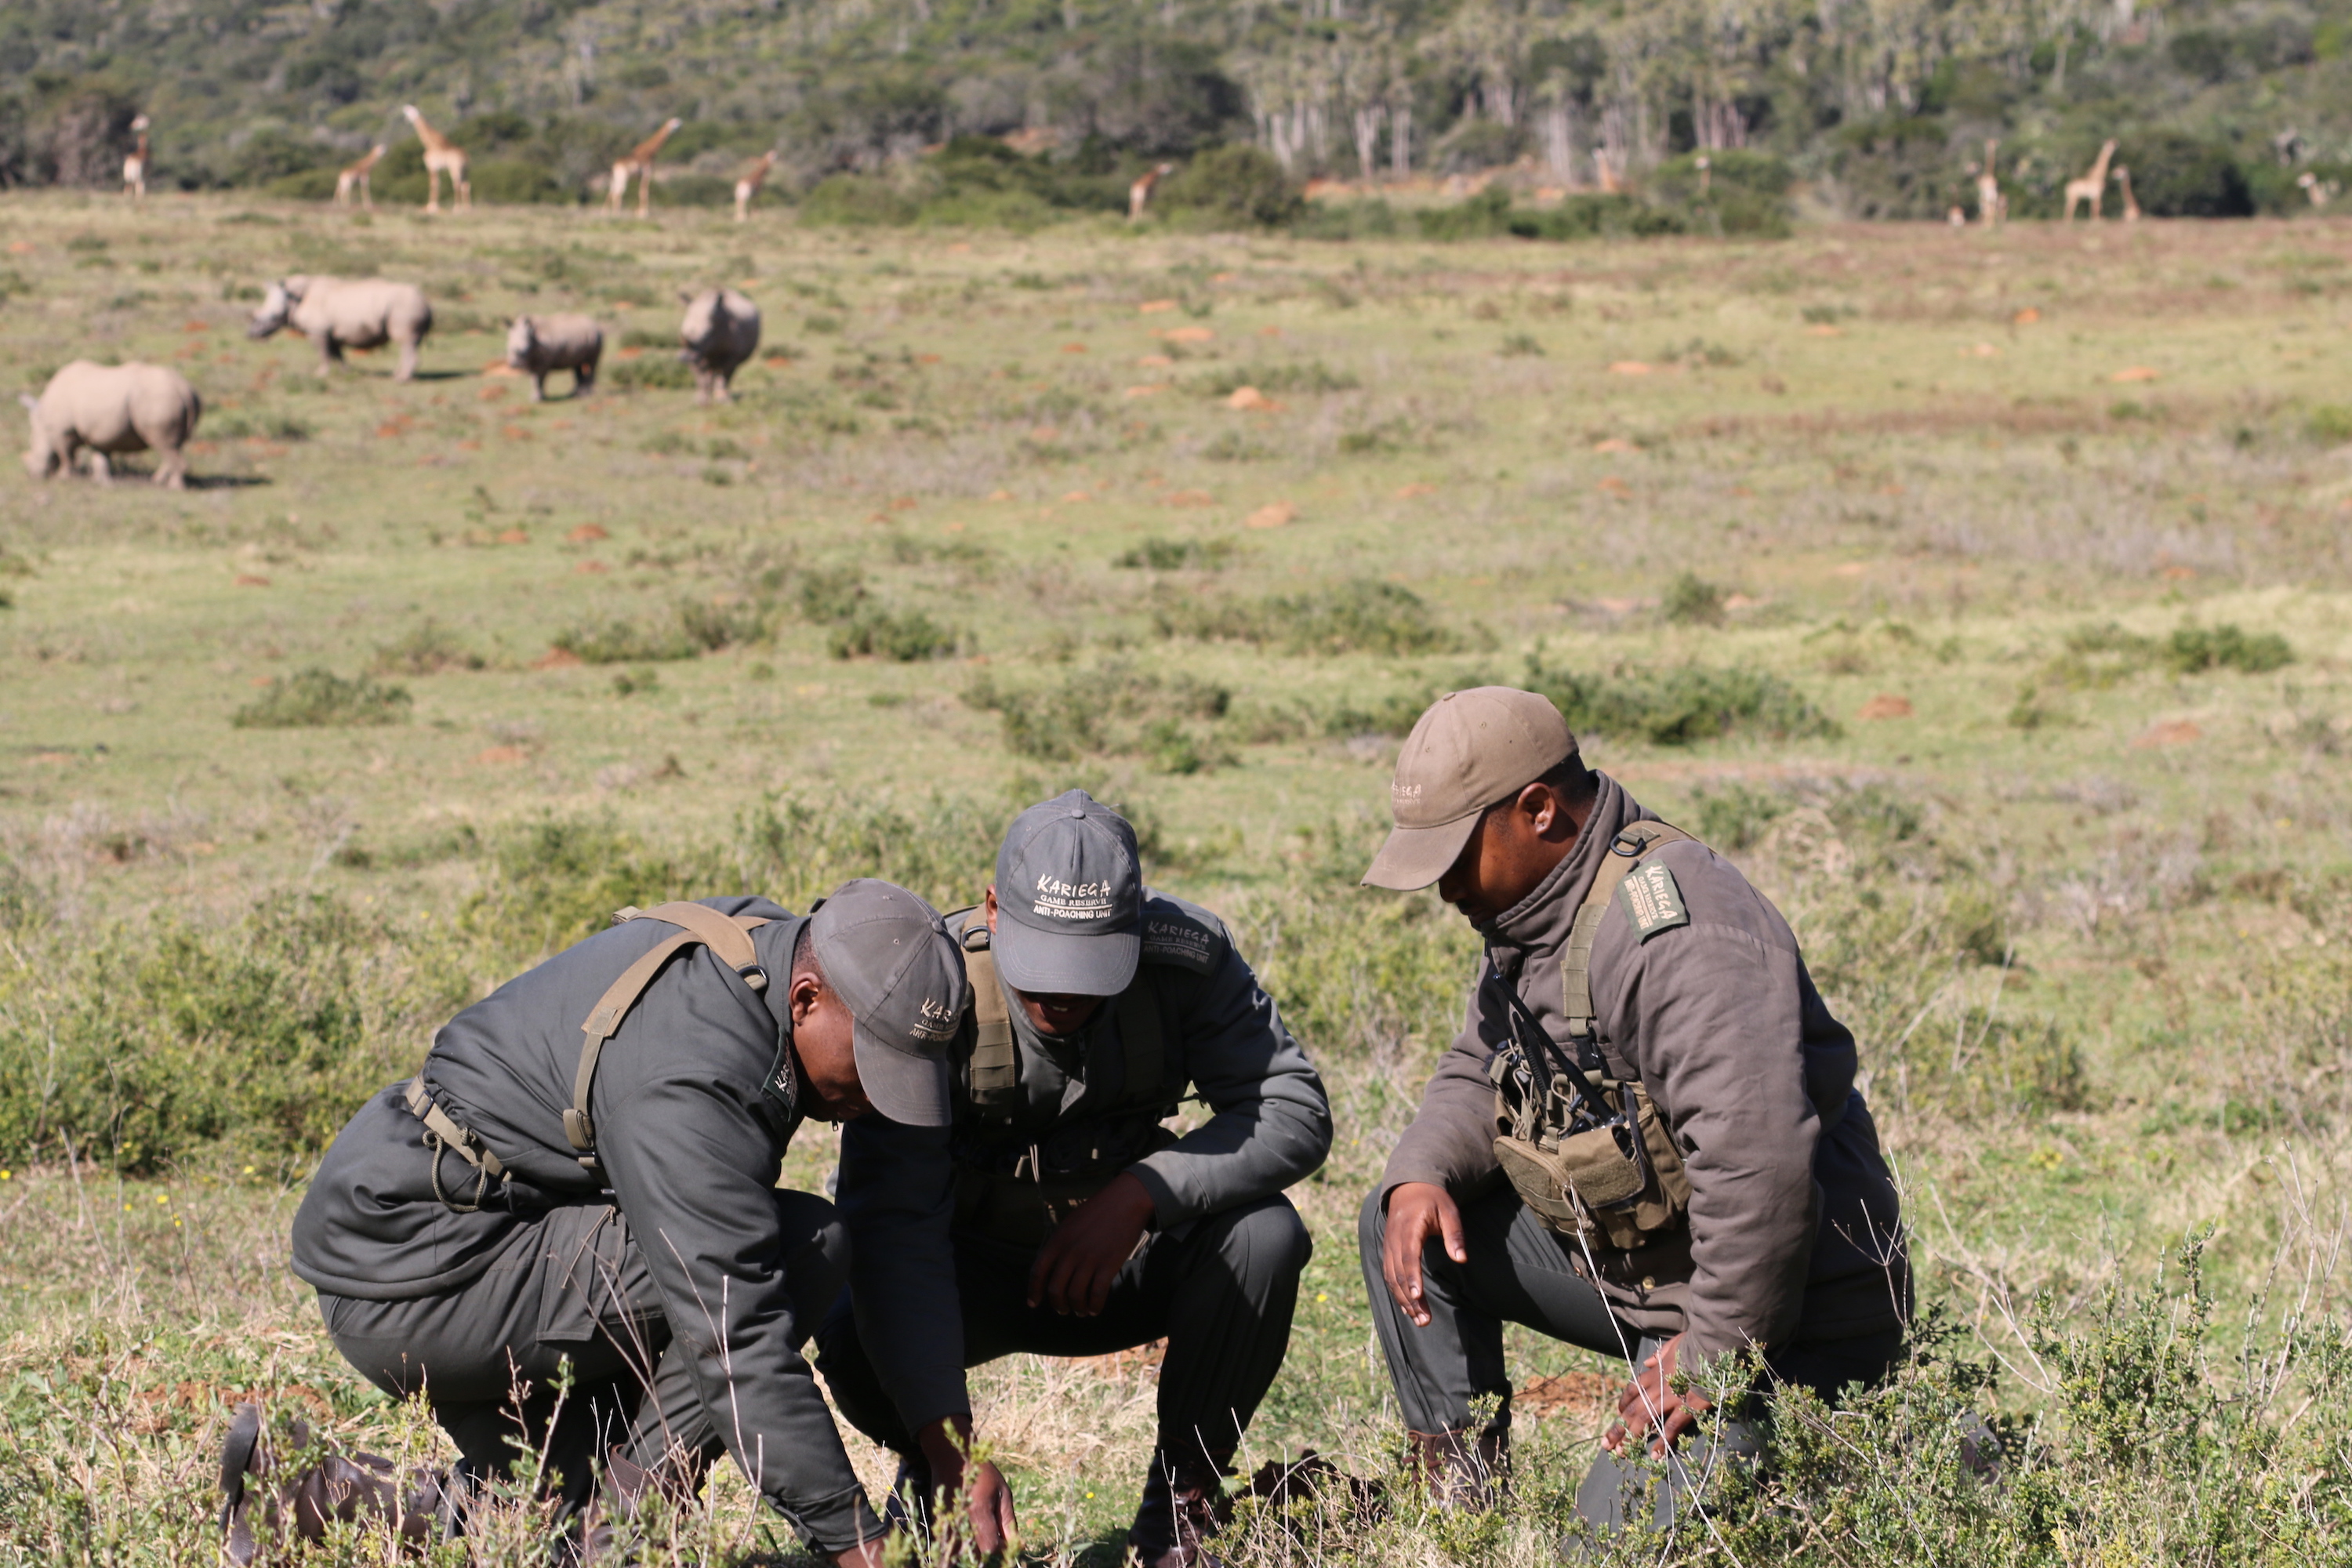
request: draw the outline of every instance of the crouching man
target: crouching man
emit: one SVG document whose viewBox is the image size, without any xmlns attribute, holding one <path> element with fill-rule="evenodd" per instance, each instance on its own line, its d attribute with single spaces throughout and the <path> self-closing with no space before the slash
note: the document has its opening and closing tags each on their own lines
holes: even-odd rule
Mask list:
<svg viewBox="0 0 2352 1568">
<path fill-rule="evenodd" d="M 1014 1352 L 1088 1357 L 1166 1339 L 1159 1382 L 1158 1439 L 1129 1541 L 1146 1568 L 1191 1568 L 1214 1561 L 1202 1546 L 1221 1522 L 1222 1486 L 1240 1437 L 1284 1360 L 1309 1237 L 1282 1190 L 1321 1165 L 1332 1131 L 1321 1081 L 1214 915 L 1142 887 L 1132 827 L 1080 791 L 1029 809 L 1011 826 L 982 906 L 947 917 L 968 963 L 973 998 L 953 1043 L 953 1125 L 944 1129 L 876 1117 L 845 1131 L 839 1201 L 853 1238 L 852 1288 L 819 1332 L 819 1366 L 847 1419 L 900 1455 L 903 1505 L 924 1515 L 935 1492 L 962 1490 L 964 1465 L 945 1427 L 970 1423 L 965 1369 Z M 1181 1138 L 1161 1125 L 1191 1089 L 1212 1114 Z"/>
<path fill-rule="evenodd" d="M 1731 864 L 1643 810 L 1617 783 L 1589 769 L 1553 703 L 1537 693 L 1487 687 L 1447 695 L 1423 715 L 1400 753 L 1391 795 L 1395 827 L 1363 879 L 1396 890 L 1435 885 L 1487 942 L 1467 1020 L 1361 1213 L 1360 1251 L 1376 1323 L 1417 1458 L 1441 1500 L 1483 1502 L 1507 1464 L 1511 1385 L 1502 1353 L 1507 1320 L 1631 1363 L 1618 1422 L 1578 1497 L 1580 1513 L 1605 1531 L 1638 1515 L 1663 1527 L 1704 1467 L 1675 1459 L 1654 1496 L 1622 1453 L 1670 1454 L 1707 1404 L 1675 1378 L 1724 1358 L 1759 1352 L 1768 1379 L 1812 1388 L 1826 1398 L 1886 1379 L 1902 1350 L 1910 1289 L 1896 1196 L 1855 1079 L 1855 1044 L 1818 994 L 1787 922 Z M 1754 1453 L 1757 1435 L 1737 1418 L 1725 1429 L 1727 1448 Z M 1494 1416 L 1474 1430 L 1472 1401 L 1495 1399 Z"/>
<path fill-rule="evenodd" d="M 324 1468 L 275 1475 L 250 1407 L 233 1428 L 225 1464 L 231 1557 L 250 1560 L 256 1523 L 315 1536 L 329 1515 L 384 1514 L 405 1534 L 463 1527 L 467 1479 L 502 1473 L 521 1456 L 546 1455 L 545 1486 L 576 1516 L 605 1477 L 607 1504 L 625 1509 L 650 1486 L 686 1499 L 724 1451 L 814 1548 L 854 1568 L 878 1565 L 883 1528 L 869 1507 L 800 1349 L 845 1279 L 845 1237 L 827 1202 L 775 1186 L 782 1153 L 803 1119 L 848 1122 L 874 1109 L 907 1126 L 944 1126 L 949 1115 L 947 1048 L 968 996 L 961 957 L 933 909 L 884 881 L 847 883 L 804 919 L 756 897 L 667 904 L 626 918 L 511 981 L 444 1026 L 415 1079 L 381 1092 L 352 1119 L 328 1152 L 293 1225 L 293 1268 L 317 1289 L 329 1335 L 356 1368 L 389 1395 L 423 1395 L 463 1456 L 459 1478 L 392 1478 L 380 1462 L 331 1454 Z"/>
</svg>

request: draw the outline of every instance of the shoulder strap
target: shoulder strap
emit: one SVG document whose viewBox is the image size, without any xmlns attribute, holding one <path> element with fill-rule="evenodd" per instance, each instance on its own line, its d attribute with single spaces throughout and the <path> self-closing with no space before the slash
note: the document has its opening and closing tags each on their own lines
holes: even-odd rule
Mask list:
<svg viewBox="0 0 2352 1568">
<path fill-rule="evenodd" d="M 961 930 L 958 940 L 971 993 L 975 1025 L 975 1042 L 970 1068 L 970 1091 L 976 1106 L 990 1110 L 1009 1100 L 1017 1088 L 1019 1057 L 1009 1012 L 994 967 L 984 914 L 975 908 Z"/>
<path fill-rule="evenodd" d="M 562 1113 L 565 1134 L 585 1169 L 602 1174 L 595 1154 L 594 1130 L 589 1109 L 591 1089 L 601 1051 L 656 976 L 676 953 L 694 945 L 707 945 L 756 992 L 763 991 L 770 981 L 748 933 L 770 922 L 765 917 L 726 916 L 699 903 L 677 900 L 645 911 L 632 907 L 614 912 L 615 925 L 641 919 L 658 920 L 683 929 L 639 957 L 605 990 L 583 1026 L 583 1040 L 574 1081 L 572 1107 Z"/>
<path fill-rule="evenodd" d="M 1562 960 L 1565 1013 L 1568 1028 L 1580 1057 L 1578 1066 L 1589 1070 L 1598 1066 L 1594 1013 L 1590 983 L 1591 958 L 1598 927 L 1619 884 L 1648 853 L 1666 843 L 1693 839 L 1689 834 L 1661 822 L 1643 821 L 1629 825 L 1613 837 L 1573 922 L 1570 941 Z"/>
</svg>

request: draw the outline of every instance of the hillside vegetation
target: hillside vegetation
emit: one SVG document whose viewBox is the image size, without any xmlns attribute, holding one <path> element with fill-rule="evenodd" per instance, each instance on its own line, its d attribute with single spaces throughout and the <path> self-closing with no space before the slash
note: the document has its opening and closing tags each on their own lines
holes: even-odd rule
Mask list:
<svg viewBox="0 0 2352 1568">
<path fill-rule="evenodd" d="M 786 156 L 778 189 L 797 195 L 835 174 L 901 166 L 958 137 L 1015 137 L 1027 154 L 1013 174 L 967 156 L 949 175 L 1050 189 L 1014 216 L 1119 205 L 1127 180 L 1154 161 L 1246 140 L 1295 177 L 1450 174 L 1517 164 L 1531 183 L 1596 187 L 1602 170 L 1633 183 L 1694 152 L 1769 154 L 1780 183 L 1801 178 L 1820 210 L 1863 217 L 1935 217 L 1973 200 L 1971 169 L 1992 137 L 2015 216 L 2047 216 L 2109 136 L 2149 214 L 2221 216 L 2307 209 L 2305 175 L 2322 194 L 2352 182 L 2352 8 L 2342 0 L 2192 0 L 2160 9 L 2125 0 L 1906 0 L 1864 7 L 1826 0 L 1675 0 L 1643 8 L 1567 0 L 1312 0 L 1279 7 L 1232 0 L 751 0 L 688 5 L 679 0 L 325 0 L 302 7 L 245 0 L 26 0 L 0 11 L 0 184 L 112 184 L 140 110 L 155 119 L 155 178 L 167 187 L 261 186 L 314 198 L 331 191 L 333 168 L 381 140 L 393 148 L 377 186 L 391 200 L 422 197 L 418 145 L 397 110 L 414 101 L 476 156 L 478 195 L 493 202 L 593 198 L 614 158 L 672 114 L 688 122 L 664 151 L 666 202 L 721 202 L 741 161 L 774 145 Z M 887 220 L 890 203 L 843 199 L 830 211 Z M 955 222 L 992 216 L 984 201 L 933 214 Z M 1225 221 L 1283 222 L 1293 215 L 1256 206 Z"/>
</svg>

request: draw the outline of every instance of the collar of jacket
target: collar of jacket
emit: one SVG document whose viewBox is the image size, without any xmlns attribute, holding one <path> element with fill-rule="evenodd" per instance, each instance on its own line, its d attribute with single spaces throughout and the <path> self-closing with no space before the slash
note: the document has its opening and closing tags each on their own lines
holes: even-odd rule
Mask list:
<svg viewBox="0 0 2352 1568">
<path fill-rule="evenodd" d="M 1577 911 L 1600 868 L 1610 841 L 1628 824 L 1651 817 L 1612 777 L 1598 773 L 1599 787 L 1590 814 L 1568 856 L 1523 900 L 1480 931 L 1506 972 L 1517 967 L 1513 959 L 1557 949 L 1567 942 Z"/>
</svg>

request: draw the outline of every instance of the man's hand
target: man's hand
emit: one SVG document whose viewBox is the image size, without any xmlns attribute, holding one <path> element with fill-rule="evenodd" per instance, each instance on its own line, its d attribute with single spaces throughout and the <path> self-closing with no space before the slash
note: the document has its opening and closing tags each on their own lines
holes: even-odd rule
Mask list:
<svg viewBox="0 0 2352 1568">
<path fill-rule="evenodd" d="M 1390 1191 L 1382 1254 L 1382 1274 L 1393 1300 L 1415 1326 L 1427 1326 L 1432 1319 L 1423 1299 L 1422 1263 L 1426 1243 L 1433 1235 L 1441 1237 L 1447 1256 L 1457 1263 L 1466 1263 L 1467 1254 L 1459 1208 L 1445 1188 L 1436 1184 L 1406 1183 Z"/>
<path fill-rule="evenodd" d="M 940 1529 L 948 1541 L 947 1559 L 958 1556 L 957 1545 L 968 1523 L 971 1542 L 978 1556 L 992 1556 L 1017 1542 L 1018 1529 L 1013 1496 L 998 1468 L 991 1462 L 967 1463 L 972 1439 L 971 1417 L 959 1415 L 933 1422 L 922 1429 L 918 1439 L 937 1492 L 943 1493 L 949 1509 L 961 1502 L 962 1519 L 943 1512 Z M 866 1564 L 854 1564 L 843 1558 L 839 1568 L 870 1568 Z"/>
<path fill-rule="evenodd" d="M 1043 1303 L 1057 1313 L 1087 1317 L 1101 1313 L 1118 1273 L 1134 1253 L 1157 1209 L 1150 1193 L 1133 1173 L 1124 1172 L 1061 1222 L 1040 1252 L 1029 1279 L 1026 1300 L 1032 1309 Z"/>
<path fill-rule="evenodd" d="M 836 1553 L 835 1559 L 837 1568 L 885 1568 L 886 1549 L 890 1537 L 887 1531 Z"/>
<path fill-rule="evenodd" d="M 1671 1387 L 1684 1336 L 1679 1334 L 1665 1342 L 1640 1370 L 1619 1401 L 1619 1421 L 1603 1438 L 1603 1444 L 1611 1452 L 1622 1452 L 1627 1441 L 1637 1442 L 1655 1430 L 1650 1451 L 1653 1457 L 1663 1457 L 1673 1443 L 1694 1426 L 1711 1403 L 1695 1389 L 1678 1394 Z"/>
</svg>

